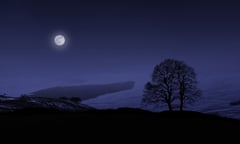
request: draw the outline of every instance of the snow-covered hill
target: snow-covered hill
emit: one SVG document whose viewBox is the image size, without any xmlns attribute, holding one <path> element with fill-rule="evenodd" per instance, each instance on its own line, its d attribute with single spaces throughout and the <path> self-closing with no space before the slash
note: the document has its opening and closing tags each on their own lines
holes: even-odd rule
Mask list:
<svg viewBox="0 0 240 144">
<path fill-rule="evenodd" d="M 85 100 L 95 98 L 102 95 L 110 93 L 113 93 L 121 91 L 130 89 L 134 87 L 134 82 L 132 81 L 125 81 L 127 82 L 122 82 L 106 84 L 94 84 L 75 86 L 74 86 L 54 87 L 40 90 L 33 92 L 30 95 L 33 97 L 45 97 L 52 98 L 71 97 L 77 97 L 81 99 L 81 100 Z"/>
<path fill-rule="evenodd" d="M 90 99 L 82 102 L 83 103 L 96 108 L 99 109 L 116 109 L 121 107 L 138 108 L 140 107 L 141 97 L 141 92 L 143 91 L 134 89 L 133 90 L 129 90 L 123 91 L 116 93 L 103 95 L 94 99 Z"/>
</svg>

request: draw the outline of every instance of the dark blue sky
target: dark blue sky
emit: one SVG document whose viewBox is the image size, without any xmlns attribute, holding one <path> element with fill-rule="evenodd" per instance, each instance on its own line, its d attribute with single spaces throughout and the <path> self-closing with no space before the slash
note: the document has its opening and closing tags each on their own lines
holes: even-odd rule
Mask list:
<svg viewBox="0 0 240 144">
<path fill-rule="evenodd" d="M 129 80 L 139 81 L 142 84 L 149 79 L 154 65 L 160 62 L 166 58 L 173 58 L 183 60 L 188 64 L 194 67 L 198 75 L 200 83 L 204 84 L 209 83 L 214 80 L 230 80 L 232 76 L 236 80 L 240 70 L 238 63 L 240 59 L 240 4 L 228 1 L 223 2 L 195 1 L 181 1 L 177 0 L 163 1 L 140 0 L 136 1 L 108 1 L 88 0 L 84 1 L 78 0 L 2 0 L 0 3 L 0 16 L 1 20 L 0 27 L 0 67 L 0 79 L 1 83 L 0 88 L 0 93 L 8 93 L 11 95 L 17 95 L 30 92 L 38 89 L 61 85 L 72 85 L 86 83 L 98 83 L 115 82 Z M 69 40 L 69 44 L 64 51 L 59 51 L 55 50 L 51 43 L 52 36 L 58 32 L 62 32 L 66 34 Z"/>
</svg>

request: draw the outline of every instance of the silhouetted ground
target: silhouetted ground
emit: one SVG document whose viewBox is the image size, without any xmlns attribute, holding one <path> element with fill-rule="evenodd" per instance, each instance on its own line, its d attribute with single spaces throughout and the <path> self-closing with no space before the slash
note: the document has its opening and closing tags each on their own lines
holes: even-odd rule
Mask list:
<svg viewBox="0 0 240 144">
<path fill-rule="evenodd" d="M 234 133 L 235 130 L 240 130 L 240 120 L 225 118 L 213 115 L 204 114 L 196 112 L 166 112 L 154 113 L 137 109 L 132 109 L 122 108 L 124 109 L 112 110 L 93 110 L 82 112 L 68 112 L 45 109 L 27 109 L 10 113 L 0 113 L 1 132 L 15 134 L 24 134 L 39 135 L 40 132 L 42 137 L 56 135 L 60 137 L 68 135 L 72 135 L 76 139 L 80 140 L 89 136 L 93 137 L 101 135 L 101 138 L 106 138 L 110 135 L 116 136 L 120 139 L 126 136 L 133 138 L 150 138 L 151 140 L 161 138 L 166 135 L 175 137 L 176 136 L 186 136 L 190 134 L 201 137 L 207 134 L 210 136 L 215 133 L 225 134 Z M 89 140 L 94 140 L 94 138 L 90 138 Z"/>
</svg>

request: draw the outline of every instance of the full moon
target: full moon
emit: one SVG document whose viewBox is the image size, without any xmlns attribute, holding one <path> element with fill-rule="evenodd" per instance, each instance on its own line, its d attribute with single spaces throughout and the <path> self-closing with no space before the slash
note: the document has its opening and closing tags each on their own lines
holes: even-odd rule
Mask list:
<svg viewBox="0 0 240 144">
<path fill-rule="evenodd" d="M 55 45 L 60 46 L 64 46 L 66 42 L 66 38 L 62 35 L 57 35 L 54 37 L 54 41 Z"/>
</svg>

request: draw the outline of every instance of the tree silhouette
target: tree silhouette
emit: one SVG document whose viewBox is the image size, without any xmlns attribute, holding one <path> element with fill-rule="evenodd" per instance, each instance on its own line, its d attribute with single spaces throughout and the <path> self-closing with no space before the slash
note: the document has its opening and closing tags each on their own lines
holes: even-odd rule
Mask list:
<svg viewBox="0 0 240 144">
<path fill-rule="evenodd" d="M 180 111 L 184 111 L 183 110 L 185 103 L 191 104 L 192 103 L 196 101 L 201 94 L 201 92 L 197 87 L 196 73 L 195 72 L 193 68 L 185 64 L 184 62 L 180 61 L 175 61 L 176 65 L 176 74 L 177 84 L 178 98 L 180 101 Z"/>
<path fill-rule="evenodd" d="M 155 66 L 152 76 L 152 81 L 146 84 L 142 101 L 145 104 L 157 104 L 162 102 L 167 104 L 168 106 L 169 112 L 173 110 L 172 104 L 177 98 L 180 102 L 179 104 L 180 110 L 181 111 L 183 111 L 183 106 L 184 108 L 185 103 L 191 103 L 195 101 L 201 94 L 200 90 L 197 88 L 197 84 L 196 75 L 193 68 L 192 68 L 188 66 L 182 61 L 180 61 L 172 59 L 167 59 L 161 63 L 160 64 Z"/>
</svg>

